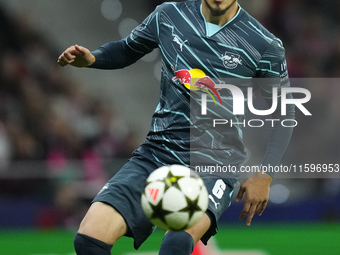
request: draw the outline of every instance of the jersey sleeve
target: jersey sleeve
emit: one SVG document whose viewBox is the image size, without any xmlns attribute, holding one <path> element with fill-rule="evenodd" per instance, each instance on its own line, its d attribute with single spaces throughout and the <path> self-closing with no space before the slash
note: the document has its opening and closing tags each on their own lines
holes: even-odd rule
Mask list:
<svg viewBox="0 0 340 255">
<path fill-rule="evenodd" d="M 134 63 L 145 55 L 151 52 L 153 49 L 158 47 L 158 36 L 157 32 L 158 24 L 157 25 L 158 19 L 157 19 L 160 8 L 159 5 L 147 18 L 130 33 L 130 35 L 125 38 L 118 41 L 114 41 L 107 43 L 103 45 L 97 49 L 91 52 L 95 57 L 96 61 L 89 67 L 93 68 L 104 69 L 114 69 L 123 68 L 130 65 Z"/>
<path fill-rule="evenodd" d="M 262 95 L 265 99 L 268 105 L 271 106 L 273 97 L 273 87 L 277 87 L 278 104 L 276 110 L 272 115 L 272 119 L 278 120 L 273 127 L 270 128 L 270 133 L 265 154 L 262 162 L 262 166 L 274 166 L 278 166 L 289 144 L 293 131 L 293 127 L 288 127 L 288 123 L 288 121 L 286 126 L 281 125 L 282 120 L 295 120 L 295 105 L 287 105 L 287 111 L 285 116 L 281 116 L 281 88 L 290 86 L 285 55 L 285 51 L 280 40 L 275 38 L 268 47 L 258 64 L 257 71 L 257 76 L 260 78 L 258 84 Z M 290 93 L 285 96 L 289 99 L 292 98 L 292 94 Z M 274 172 L 267 172 L 270 176 L 274 177 Z"/>
<path fill-rule="evenodd" d="M 267 91 L 271 91 L 271 87 L 276 86 L 274 87 L 279 87 L 290 86 L 289 81 L 287 66 L 285 55 L 285 50 L 280 39 L 274 38 L 265 51 L 260 60 L 256 69 L 256 76 L 259 78 L 270 78 L 276 82 L 272 83 L 266 83 L 261 86 L 262 92 L 265 96 L 267 93 Z"/>
<path fill-rule="evenodd" d="M 156 7 L 156 8 L 143 22 L 132 31 L 130 35 L 126 37 L 125 41 L 128 46 L 133 50 L 138 53 L 143 53 L 145 54 L 150 52 L 158 46 L 159 37 L 158 30 L 159 27 L 158 22 L 158 17 L 162 7 L 161 5 Z"/>
</svg>

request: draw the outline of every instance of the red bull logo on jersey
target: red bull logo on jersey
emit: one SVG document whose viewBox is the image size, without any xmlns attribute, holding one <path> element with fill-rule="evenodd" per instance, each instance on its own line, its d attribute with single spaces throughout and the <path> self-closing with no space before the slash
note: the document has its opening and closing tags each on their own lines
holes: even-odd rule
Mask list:
<svg viewBox="0 0 340 255">
<path fill-rule="evenodd" d="M 201 90 L 205 92 L 201 96 L 201 115 L 207 115 L 207 94 L 211 97 L 216 105 L 217 105 L 214 95 L 216 96 L 222 107 L 222 102 L 219 90 L 222 89 L 228 89 L 233 100 L 233 115 L 245 115 L 245 103 L 247 101 L 248 109 L 253 115 L 261 116 L 270 115 L 276 111 L 279 102 L 278 97 L 281 97 L 281 115 L 285 117 L 288 104 L 294 104 L 304 115 L 309 116 L 313 115 L 302 105 L 306 103 L 311 99 L 311 92 L 304 88 L 292 87 L 284 87 L 280 88 L 281 95 L 279 95 L 278 87 L 272 87 L 272 104 L 270 108 L 266 110 L 259 110 L 254 107 L 253 98 L 253 87 L 247 87 L 246 96 L 238 86 L 224 83 L 216 83 L 200 69 L 192 69 L 190 70 L 181 70 L 175 71 L 175 76 L 172 81 L 178 81 L 182 84 L 189 90 Z M 306 97 L 296 98 L 287 98 L 288 93 L 299 93 Z M 216 119 L 214 122 L 214 127 L 218 124 L 225 124 L 230 121 L 220 119 Z M 284 122 L 289 121 L 293 122 L 295 127 L 297 124 L 297 120 L 284 120 L 282 125 L 286 127 Z M 271 121 L 273 126 L 276 120 L 269 119 L 266 121 Z M 260 121 L 262 127 L 263 121 L 261 120 L 249 120 L 250 122 L 255 121 Z M 253 124 L 248 125 L 252 127 L 256 127 Z"/>
<path fill-rule="evenodd" d="M 173 79 L 173 82 L 177 80 L 187 88 L 187 89 L 195 91 L 196 90 L 201 90 L 207 93 L 213 100 L 216 106 L 217 103 L 213 95 L 213 94 L 216 96 L 222 107 L 222 100 L 221 100 L 219 92 L 218 93 L 219 88 L 216 88 L 216 85 L 214 81 L 201 70 L 199 69 L 192 69 L 190 70 L 179 70 L 175 72 L 175 76 L 176 75 Z"/>
</svg>

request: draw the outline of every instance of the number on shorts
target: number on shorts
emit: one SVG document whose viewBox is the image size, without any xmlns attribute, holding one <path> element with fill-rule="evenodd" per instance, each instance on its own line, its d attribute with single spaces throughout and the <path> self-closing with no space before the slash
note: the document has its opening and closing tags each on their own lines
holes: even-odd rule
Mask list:
<svg viewBox="0 0 340 255">
<path fill-rule="evenodd" d="M 218 179 L 215 184 L 212 190 L 213 195 L 214 195 L 219 199 L 221 199 L 223 195 L 226 188 L 226 184 L 224 183 L 222 179 Z"/>
</svg>

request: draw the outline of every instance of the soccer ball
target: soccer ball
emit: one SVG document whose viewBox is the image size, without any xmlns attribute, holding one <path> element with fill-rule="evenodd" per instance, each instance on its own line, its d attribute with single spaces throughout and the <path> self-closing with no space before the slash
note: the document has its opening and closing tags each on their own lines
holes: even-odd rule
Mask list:
<svg viewBox="0 0 340 255">
<path fill-rule="evenodd" d="M 146 215 L 154 225 L 164 230 L 177 231 L 187 229 L 195 225 L 204 214 L 208 206 L 208 195 L 207 190 L 201 178 L 192 170 L 182 165 L 171 165 L 161 167 L 152 172 L 148 178 L 142 194 L 141 201 L 142 207 Z"/>
</svg>

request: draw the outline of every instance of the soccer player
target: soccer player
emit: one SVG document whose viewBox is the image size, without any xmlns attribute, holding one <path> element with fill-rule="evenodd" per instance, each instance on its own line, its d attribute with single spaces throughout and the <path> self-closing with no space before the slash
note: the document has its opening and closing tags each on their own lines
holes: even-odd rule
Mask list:
<svg viewBox="0 0 340 255">
<path fill-rule="evenodd" d="M 243 9 L 236 0 L 191 0 L 179 3 L 167 2 L 160 5 L 127 37 L 119 41 L 110 42 L 91 52 L 85 47 L 74 45 L 65 50 L 57 60 L 62 67 L 67 65 L 105 69 L 118 69 L 132 64 L 155 48 L 160 48 L 163 60 L 160 99 L 152 119 L 151 128 L 146 140 L 133 154 L 131 158 L 103 188 L 94 199 L 75 236 L 74 245 L 78 255 L 109 255 L 113 244 L 124 235 L 134 238 L 134 246 L 137 250 L 152 232 L 153 226 L 143 213 L 140 201 L 146 178 L 154 170 L 162 165 L 179 164 L 190 166 L 197 163 L 218 164 L 240 166 L 246 158 L 246 151 L 242 138 L 242 125 L 215 129 L 213 134 L 191 112 L 190 101 L 200 104 L 200 100 L 196 96 L 196 90 L 189 86 L 193 81 L 194 71 L 211 84 L 212 80 L 222 83 L 224 79 L 235 78 L 246 81 L 257 77 L 278 79 L 278 84 L 258 85 L 266 98 L 271 98 L 271 86 L 284 86 L 289 84 L 285 58 L 285 52 L 281 41 L 269 32 Z M 162 241 L 159 254 L 164 255 L 178 255 L 191 254 L 194 246 L 200 239 L 206 244 L 209 238 L 216 233 L 218 219 L 231 203 L 231 198 L 237 178 L 232 175 L 214 178 L 203 178 L 209 193 L 209 207 L 203 218 L 193 227 L 184 231 L 166 233 Z M 262 214 L 267 204 L 272 174 L 258 172 L 241 184 L 236 202 L 246 199 L 239 219 L 246 217 L 246 224 L 250 225 L 255 213 Z M 277 165 L 287 147 L 293 129 L 276 125 L 271 128 L 267 149 L 262 164 Z M 231 104 L 214 107 L 223 110 L 234 120 L 242 123 L 239 117 L 232 114 Z M 203 83 L 198 83 L 207 92 L 216 92 L 215 88 Z M 294 107 L 287 107 L 287 118 L 294 118 Z M 273 113 L 273 119 L 281 119 L 279 109 Z M 252 83 L 246 83 L 239 87 L 244 91 Z M 215 95 L 225 93 L 221 89 Z"/>
</svg>

